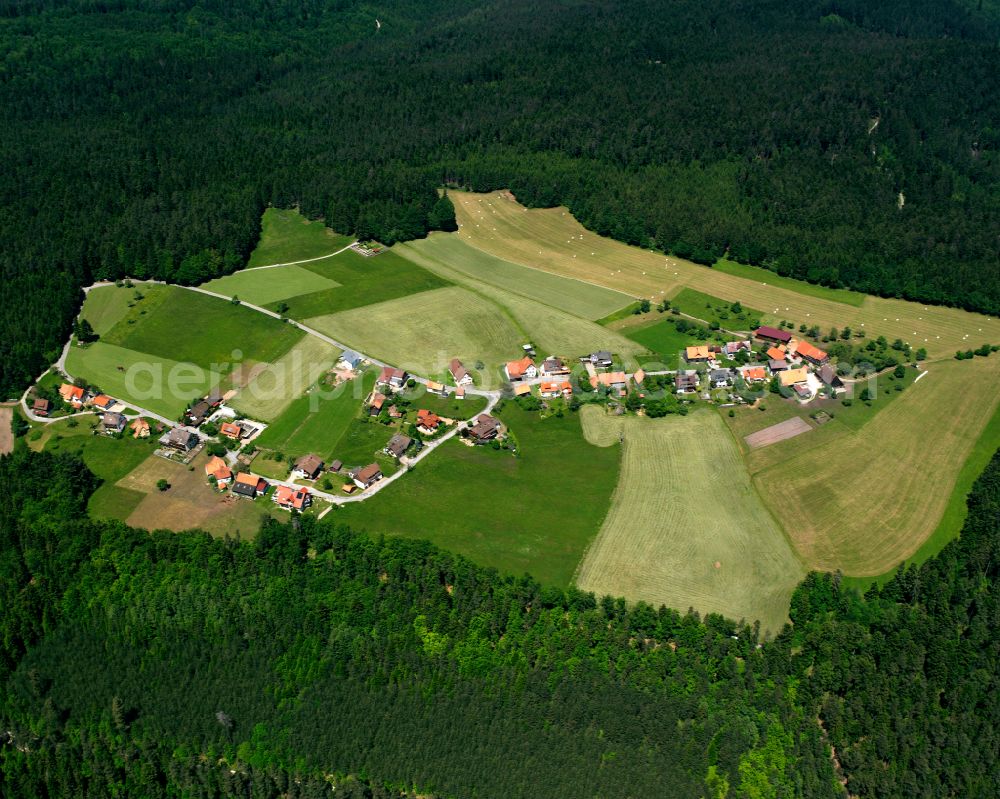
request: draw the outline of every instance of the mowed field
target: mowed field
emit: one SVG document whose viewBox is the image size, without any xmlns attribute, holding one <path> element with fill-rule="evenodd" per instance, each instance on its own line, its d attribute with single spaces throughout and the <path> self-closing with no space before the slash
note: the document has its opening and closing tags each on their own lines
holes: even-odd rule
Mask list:
<svg viewBox="0 0 1000 799">
<path fill-rule="evenodd" d="M 880 575 L 914 554 L 935 530 L 947 506 L 958 475 L 1000 402 L 1000 359 L 994 357 L 961 362 L 952 360 L 929 365 L 927 373 L 860 428 L 824 441 L 824 427 L 773 448 L 812 438 L 812 446 L 794 451 L 794 455 L 757 472 L 753 478 L 766 502 L 781 520 L 805 563 L 813 569 L 836 570 L 855 576 Z"/>
<path fill-rule="evenodd" d="M 433 270 L 435 262 L 471 281 L 484 283 L 514 294 L 520 295 L 589 320 L 600 319 L 633 302 L 635 298 L 629 295 L 584 282 L 571 280 L 507 261 L 471 246 L 458 236 L 433 232 L 428 238 L 402 244 L 398 248 L 401 253 L 418 263 L 423 263 Z"/>
<path fill-rule="evenodd" d="M 306 335 L 279 359 L 261 368 L 254 369 L 251 378 L 229 405 L 248 416 L 264 421 L 276 420 L 295 398 L 300 396 L 335 365 L 341 354 L 340 350 L 313 335 Z"/>
<path fill-rule="evenodd" d="M 657 420 L 608 416 L 594 405 L 580 409 L 585 435 L 592 443 L 608 446 L 625 436 L 621 472 L 610 510 L 579 568 L 575 582 L 583 589 L 677 608 L 720 613 L 734 619 L 760 620 L 762 630 L 775 635 L 785 622 L 791 593 L 805 572 L 785 536 L 755 491 L 734 440 L 719 417 L 710 411 Z"/>
<path fill-rule="evenodd" d="M 517 357 L 527 336 L 498 306 L 475 293 L 459 287 L 452 286 L 330 315 L 307 319 L 308 325 L 367 354 L 421 375 L 439 374 L 455 356 L 470 365 L 479 360 L 494 365 Z M 481 374 L 485 386 L 499 384 L 499 375 L 485 369 Z"/>
<path fill-rule="evenodd" d="M 323 221 L 309 221 L 294 209 L 281 209 L 269 208 L 263 213 L 260 243 L 251 255 L 248 266 L 253 267 L 283 263 L 327 255 L 346 246 L 353 240 L 349 237 L 337 234 L 324 226 Z"/>
<path fill-rule="evenodd" d="M 136 303 L 135 296 L 136 288 L 110 285 L 92 289 L 87 293 L 82 318 L 87 320 L 98 335 L 104 335 L 126 316 L 129 311 L 129 305 Z M 148 290 L 146 286 L 142 286 L 137 289 L 142 293 Z"/>
<path fill-rule="evenodd" d="M 208 290 L 228 296 L 237 296 L 242 300 L 261 306 L 281 301 L 294 296 L 337 288 L 340 284 L 301 266 L 294 265 L 274 268 L 247 269 L 206 283 L 202 287 Z"/>
<path fill-rule="evenodd" d="M 583 439 L 577 414 L 540 419 L 537 413 L 528 413 L 509 402 L 499 414 L 518 439 L 520 457 L 486 447 L 469 447 L 455 440 L 447 442 L 407 475 L 367 501 L 333 509 L 324 521 L 349 524 L 356 529 L 428 540 L 483 564 L 517 576 L 528 572 L 545 584 L 568 587 L 582 555 L 602 524 L 618 477 L 619 448 L 593 446 Z"/>
<path fill-rule="evenodd" d="M 867 297 L 858 305 L 855 297 L 842 302 L 811 286 L 788 280 L 751 279 L 747 275 L 709 268 L 600 237 L 582 227 L 565 208 L 527 210 L 508 193 L 474 194 L 454 191 L 449 194 L 455 204 L 460 237 L 472 245 L 505 260 L 594 283 L 630 295 L 658 300 L 690 287 L 718 298 L 764 311 L 764 322 L 787 320 L 828 328 L 849 326 L 910 343 L 914 348 L 925 347 L 932 358 L 952 355 L 958 349 L 974 348 L 985 342 L 1000 343 L 1000 321 L 980 314 L 898 300 Z"/>
</svg>

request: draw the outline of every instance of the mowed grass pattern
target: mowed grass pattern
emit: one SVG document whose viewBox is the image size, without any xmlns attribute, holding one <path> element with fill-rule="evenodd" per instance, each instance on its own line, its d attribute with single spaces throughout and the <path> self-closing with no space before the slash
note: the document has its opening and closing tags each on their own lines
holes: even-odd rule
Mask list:
<svg viewBox="0 0 1000 799">
<path fill-rule="evenodd" d="M 421 264 L 423 259 L 444 265 L 470 281 L 478 281 L 534 300 L 588 320 L 600 319 L 633 302 L 635 297 L 587 283 L 564 278 L 507 261 L 471 246 L 456 235 L 434 233 L 429 238 L 400 245 L 400 252 Z"/>
<path fill-rule="evenodd" d="M 412 296 L 307 320 L 308 325 L 371 356 L 421 375 L 439 374 L 455 356 L 470 365 L 479 360 L 492 365 L 517 357 L 525 336 L 497 306 L 477 294 L 458 287 L 450 287 L 420 293 Z M 485 384 L 500 382 L 498 377 L 488 369 L 480 373 Z"/>
<path fill-rule="evenodd" d="M 337 288 L 340 284 L 301 266 L 292 266 L 244 270 L 209 282 L 201 287 L 226 296 L 237 296 L 242 300 L 258 305 L 265 305 L 282 301 L 294 296 Z"/>
<path fill-rule="evenodd" d="M 280 415 L 295 398 L 301 395 L 335 365 L 341 354 L 340 350 L 313 335 L 306 335 L 279 359 L 255 371 L 249 382 L 229 404 L 237 410 L 251 417 L 264 421 L 270 421 Z"/>
<path fill-rule="evenodd" d="M 925 347 L 931 357 L 950 356 L 958 349 L 974 348 L 983 342 L 1000 343 L 1000 320 L 946 307 L 925 306 L 900 300 L 866 297 L 860 306 L 817 295 L 807 283 L 790 290 L 788 281 L 756 280 L 623 244 L 585 230 L 565 208 L 527 210 L 508 193 L 474 194 L 454 191 L 449 194 L 455 204 L 460 236 L 472 245 L 501 258 L 552 273 L 581 279 L 618 291 L 656 301 L 673 296 L 686 285 L 713 296 L 763 311 L 765 323 L 786 319 L 797 323 L 816 324 L 825 330 L 847 326 L 868 331 L 869 336 L 885 335 L 889 340 L 900 338 L 916 348 Z"/>
<path fill-rule="evenodd" d="M 762 629 L 775 635 L 786 620 L 791 593 L 804 572 L 786 538 L 755 492 L 733 439 L 716 413 L 702 412 L 659 420 L 611 417 L 593 405 L 580 410 L 587 439 L 608 446 L 624 434 L 622 470 L 609 513 L 580 566 L 576 581 L 582 589 L 670 606 L 684 612 L 691 606 L 703 614 L 716 611 L 734 619 L 760 620 Z"/>
<path fill-rule="evenodd" d="M 335 252 L 351 242 L 350 237 L 337 234 L 325 227 L 322 221 L 309 221 L 296 210 L 268 208 L 263 214 L 260 243 L 251 255 L 248 266 L 252 267 L 282 263 L 321 256 Z"/>
<path fill-rule="evenodd" d="M 81 317 L 90 323 L 94 331 L 99 335 L 103 335 L 113 328 L 129 311 L 129 303 L 133 303 L 136 288 L 128 288 L 111 285 L 93 288 L 87 294 L 82 312 Z M 147 288 L 141 284 L 136 286 L 140 292 L 144 292 Z"/>
<path fill-rule="evenodd" d="M 325 519 L 371 532 L 425 539 L 466 556 L 481 564 L 518 576 L 528 572 L 543 583 L 567 588 L 584 550 L 596 534 L 605 515 L 618 476 L 618 449 L 595 447 L 583 440 L 577 415 L 540 419 L 537 413 L 526 413 L 510 402 L 499 415 L 515 434 L 521 450 L 519 458 L 487 447 L 468 447 L 456 441 L 446 442 L 415 470 L 370 499 L 332 511 Z"/>
<path fill-rule="evenodd" d="M 936 529 L 947 505 L 958 474 L 1000 402 L 1000 359 L 994 357 L 963 362 L 949 361 L 929 365 L 928 373 L 859 429 L 801 451 L 798 455 L 757 473 L 754 479 L 768 504 L 781 519 L 805 562 L 812 568 L 841 571 L 854 576 L 880 575 L 915 553 Z M 822 433 L 823 427 L 808 436 Z"/>
</svg>

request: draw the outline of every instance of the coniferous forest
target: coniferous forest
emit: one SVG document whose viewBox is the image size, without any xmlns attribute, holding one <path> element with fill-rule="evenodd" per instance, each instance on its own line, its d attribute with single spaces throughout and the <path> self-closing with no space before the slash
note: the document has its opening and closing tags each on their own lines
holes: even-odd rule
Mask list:
<svg viewBox="0 0 1000 799">
<path fill-rule="evenodd" d="M 340 231 L 393 243 L 450 223 L 435 191 L 443 184 L 478 189 L 510 188 L 527 205 L 567 204 L 587 227 L 709 264 L 722 255 L 816 282 L 1000 314 L 1000 31 L 995 4 L 958 0 L 799 0 L 654 2 L 393 0 L 375 7 L 350 0 L 8 0 L 0 12 L 0 394 L 18 393 L 53 357 L 69 332 L 82 284 L 127 275 L 193 283 L 240 267 L 255 244 L 264 207 L 296 205 Z"/>
<path fill-rule="evenodd" d="M 757 631 L 728 621 L 541 587 L 529 578 L 504 577 L 418 541 L 376 539 L 305 519 L 266 524 L 253 544 L 215 539 L 203 533 L 150 533 L 87 518 L 84 506 L 96 482 L 73 456 L 30 453 L 23 447 L 0 461 L 0 795 L 7 797 L 395 797 L 399 796 L 610 797 L 988 797 L 1000 792 L 1000 654 L 995 631 L 1000 607 L 1000 455 L 975 484 L 961 537 L 924 565 L 907 569 L 862 599 L 830 575 L 809 575 L 793 596 L 790 626 L 774 641 L 758 642 Z"/>
</svg>

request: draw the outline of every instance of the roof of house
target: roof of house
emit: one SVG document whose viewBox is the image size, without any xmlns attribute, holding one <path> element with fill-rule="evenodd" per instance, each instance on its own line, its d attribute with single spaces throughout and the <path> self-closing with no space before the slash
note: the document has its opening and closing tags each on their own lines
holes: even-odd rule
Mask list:
<svg viewBox="0 0 1000 799">
<path fill-rule="evenodd" d="M 131 423 L 130 428 L 137 431 L 144 430 L 149 430 L 149 425 L 148 421 L 140 417 L 141 418 L 137 418 Z"/>
<path fill-rule="evenodd" d="M 381 473 L 381 469 L 377 463 L 373 463 L 363 467 L 359 467 L 352 472 L 352 477 L 363 482 L 367 482 Z"/>
<path fill-rule="evenodd" d="M 342 461 L 338 460 L 334 460 L 330 465 L 330 469 L 335 472 L 339 472 L 342 469 L 343 465 Z"/>
<path fill-rule="evenodd" d="M 353 483 L 345 483 L 342 488 L 343 493 L 350 494 L 357 490 L 357 486 Z"/>
<path fill-rule="evenodd" d="M 515 396 L 523 396 L 527 395 L 531 393 L 531 386 L 527 384 L 521 384 L 514 387 L 513 391 L 514 391 Z"/>
<path fill-rule="evenodd" d="M 40 398 L 35 398 L 33 405 L 34 410 L 48 410 L 50 406 L 50 403 L 48 399 Z"/>
<path fill-rule="evenodd" d="M 223 394 L 220 389 L 216 387 L 209 392 L 205 399 L 209 404 L 213 405 L 217 405 L 221 402 L 223 398 Z"/>
<path fill-rule="evenodd" d="M 754 366 L 752 367 L 747 367 L 742 370 L 742 373 L 744 380 L 753 381 L 766 379 L 766 372 L 763 366 Z"/>
<path fill-rule="evenodd" d="M 824 351 L 805 341 L 798 341 L 796 348 L 796 353 L 804 358 L 815 361 L 821 361 L 828 358 L 828 354 Z"/>
<path fill-rule="evenodd" d="M 766 353 L 770 359 L 777 360 L 784 360 L 786 356 L 785 348 L 781 347 L 772 347 L 768 348 Z"/>
<path fill-rule="evenodd" d="M 418 409 L 417 416 L 418 425 L 431 429 L 436 428 L 441 422 L 441 418 L 435 413 L 426 409 Z"/>
<path fill-rule="evenodd" d="M 612 361 L 612 356 L 611 352 L 607 351 L 598 351 L 591 354 L 591 360 L 600 361 Z"/>
<path fill-rule="evenodd" d="M 445 386 L 439 382 L 428 380 L 426 384 L 427 391 L 440 392 L 444 390 Z"/>
<path fill-rule="evenodd" d="M 762 338 L 766 338 L 782 342 L 788 342 L 792 337 L 790 333 L 780 329 L 768 326 L 761 326 L 755 331 L 755 335 Z"/>
<path fill-rule="evenodd" d="M 223 422 L 220 427 L 220 432 L 224 435 L 235 437 L 238 437 L 242 435 L 242 429 L 239 424 L 232 422 Z"/>
<path fill-rule="evenodd" d="M 254 488 L 256 491 L 261 492 L 266 489 L 266 483 L 263 478 L 249 473 L 242 472 L 237 474 L 234 484 L 234 488 L 238 485 Z"/>
<path fill-rule="evenodd" d="M 644 370 L 640 368 L 635 372 L 632 376 L 633 381 L 637 384 L 641 384 L 645 378 L 645 374 Z"/>
<path fill-rule="evenodd" d="M 126 419 L 121 413 L 113 412 L 105 412 L 103 415 L 102 420 L 105 426 L 124 427 Z"/>
<path fill-rule="evenodd" d="M 770 359 L 768 365 L 771 371 L 779 371 L 784 370 L 788 368 L 788 364 L 785 360 L 781 359 Z"/>
<path fill-rule="evenodd" d="M 591 377 L 590 381 L 592 386 L 602 385 L 607 386 L 620 386 L 626 384 L 626 376 L 624 372 L 620 371 L 603 373 Z"/>
<path fill-rule="evenodd" d="M 563 372 L 568 371 L 563 361 L 559 357 L 554 357 L 547 358 L 543 363 L 543 370 L 549 372 Z"/>
<path fill-rule="evenodd" d="M 790 369 L 785 371 L 780 374 L 781 385 L 786 387 L 798 383 L 803 382 L 807 379 L 808 371 L 804 366 L 796 369 Z"/>
<path fill-rule="evenodd" d="M 346 350 L 340 355 L 340 360 L 349 363 L 356 363 L 362 360 L 362 356 L 358 353 L 352 350 Z"/>
<path fill-rule="evenodd" d="M 295 462 L 295 469 L 301 471 L 307 474 L 314 474 L 322 469 L 324 465 L 323 460 L 318 456 L 314 454 L 308 454 L 301 457 Z"/>
<path fill-rule="evenodd" d="M 69 401 L 72 399 L 82 399 L 84 395 L 84 389 L 67 383 L 65 383 L 60 386 L 59 392 L 64 400 Z"/>
<path fill-rule="evenodd" d="M 293 488 L 286 486 L 277 486 L 273 499 L 276 503 L 286 506 L 290 506 L 296 509 L 302 509 L 310 494 L 309 490 L 305 487 Z"/>
<path fill-rule="evenodd" d="M 370 402 L 370 406 L 380 410 L 386 399 L 385 395 L 375 391 L 372 395 Z"/>
<path fill-rule="evenodd" d="M 464 398 L 466 392 L 464 387 L 460 386 L 456 388 L 455 395 L 458 398 Z"/>
<path fill-rule="evenodd" d="M 732 341 L 725 344 L 723 348 L 726 353 L 729 354 L 735 353 L 741 350 L 751 350 L 751 342 L 744 340 L 740 340 L 738 341 Z"/>
<path fill-rule="evenodd" d="M 819 374 L 820 378 L 826 385 L 837 386 L 842 386 L 843 382 L 836 372 L 835 368 L 831 364 L 826 364 L 821 367 Z"/>
<path fill-rule="evenodd" d="M 105 394 L 99 394 L 93 398 L 91 402 L 95 405 L 103 408 L 114 404 L 114 400 Z"/>
<path fill-rule="evenodd" d="M 711 352 L 708 345 L 695 345 L 691 346 L 687 346 L 685 351 L 687 360 L 701 359 L 704 358 L 706 359 L 711 357 Z"/>
<path fill-rule="evenodd" d="M 388 383 L 394 380 L 399 381 L 404 381 L 406 374 L 404 370 L 387 366 L 382 368 L 378 381 L 380 383 Z"/>
<path fill-rule="evenodd" d="M 484 413 L 476 417 L 474 426 L 470 428 L 470 433 L 476 437 L 483 437 L 492 433 L 498 429 L 500 425 L 500 421 L 494 417 Z"/>
<path fill-rule="evenodd" d="M 227 468 L 226 462 L 223 458 L 216 456 L 212 456 L 206 461 L 205 468 L 205 474 L 210 475 L 214 474 L 221 469 Z"/>
<path fill-rule="evenodd" d="M 572 385 L 567 381 L 548 381 L 540 383 L 540 391 L 543 393 L 564 393 L 572 391 Z"/>
<path fill-rule="evenodd" d="M 385 449 L 391 454 L 398 457 L 406 451 L 412 443 L 413 440 L 409 437 L 401 434 L 395 434 L 389 441 Z"/>
<path fill-rule="evenodd" d="M 534 366 L 534 362 L 532 358 L 526 356 L 520 360 L 507 362 L 506 366 L 506 370 L 509 377 L 514 378 L 523 376 L 530 368 Z"/>
<path fill-rule="evenodd" d="M 699 380 L 697 373 L 692 374 L 680 373 L 675 377 L 675 385 L 679 387 L 697 387 Z"/>
<path fill-rule="evenodd" d="M 456 382 L 462 380 L 470 374 L 459 359 L 455 358 L 450 361 L 449 371 Z"/>
<path fill-rule="evenodd" d="M 729 380 L 732 376 L 732 371 L 729 369 L 712 369 L 710 372 L 710 378 L 713 380 Z"/>
</svg>

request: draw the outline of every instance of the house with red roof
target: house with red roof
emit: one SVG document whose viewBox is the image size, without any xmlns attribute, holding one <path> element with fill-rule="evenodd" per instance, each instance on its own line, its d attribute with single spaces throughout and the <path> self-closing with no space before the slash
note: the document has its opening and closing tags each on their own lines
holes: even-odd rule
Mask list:
<svg viewBox="0 0 1000 799">
<path fill-rule="evenodd" d="M 280 508 L 291 511 L 292 510 L 301 511 L 307 508 L 311 503 L 311 494 L 308 488 L 304 487 L 300 487 L 294 488 L 286 486 L 278 486 L 275 491 L 272 499 Z"/>
<path fill-rule="evenodd" d="M 505 366 L 505 373 L 509 381 L 517 381 L 525 379 L 532 379 L 536 377 L 538 373 L 533 358 L 526 356 L 518 361 L 507 362 Z"/>
</svg>

